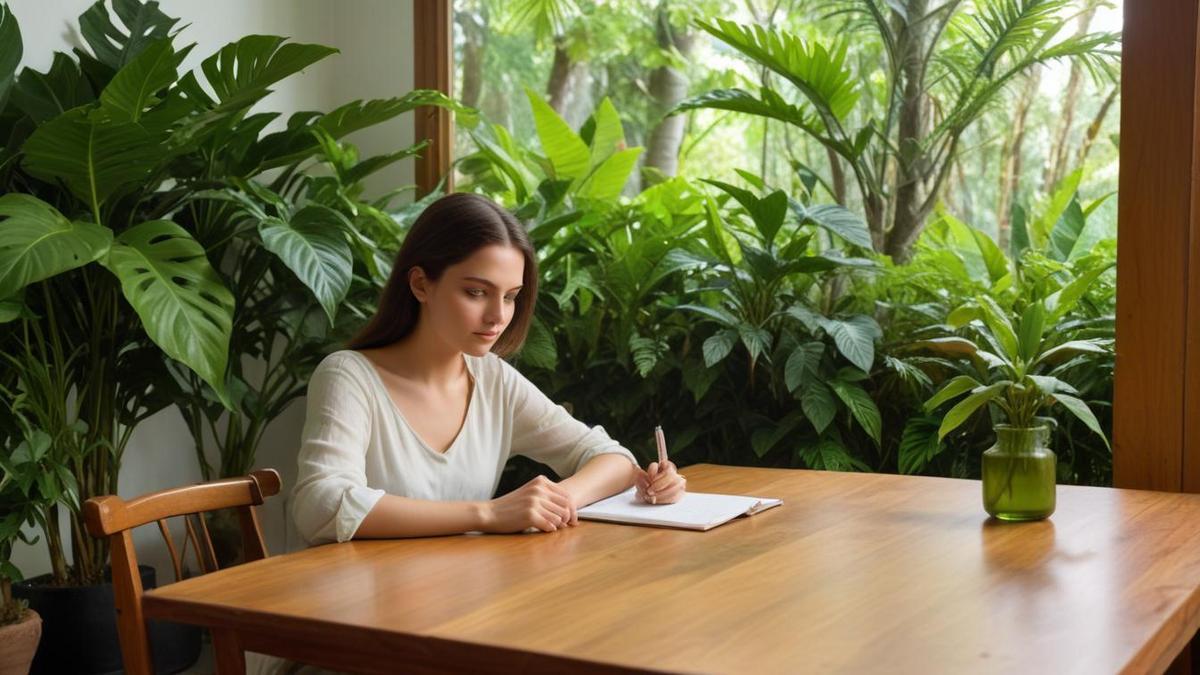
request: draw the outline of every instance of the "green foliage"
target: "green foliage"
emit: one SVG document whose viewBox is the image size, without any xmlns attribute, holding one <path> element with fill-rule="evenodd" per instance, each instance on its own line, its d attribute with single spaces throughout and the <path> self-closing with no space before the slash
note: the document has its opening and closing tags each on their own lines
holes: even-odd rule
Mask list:
<svg viewBox="0 0 1200 675">
<path fill-rule="evenodd" d="M 178 405 L 196 443 L 197 458 L 205 478 L 246 474 L 266 424 L 302 393 L 310 371 L 332 345 L 369 313 L 411 213 L 390 206 L 395 195 L 365 199 L 362 181 L 377 170 L 421 150 L 422 144 L 363 160 L 343 136 L 423 105 L 472 113 L 437 92 L 416 91 L 393 99 L 351 102 L 329 113 L 294 113 L 281 131 L 263 133 L 279 114 L 251 111 L 273 85 L 337 51 L 266 35 L 246 36 L 205 58 L 196 72 L 177 70 L 192 46 L 176 47 L 175 19 L 162 13 L 155 2 L 100 0 L 80 16 L 80 31 L 92 52 L 58 53 L 46 74 L 26 68 L 13 78 L 21 40 L 8 9 L 0 4 L 0 96 L 0 130 L 7 141 L 0 158 L 0 348 L 17 366 L 0 374 L 4 402 L 37 401 L 32 430 L 49 433 L 82 497 L 115 493 L 121 457 L 131 431 L 141 420 L 169 405 Z M 57 583 L 97 581 L 105 563 L 104 543 L 84 536 L 74 547 L 72 570 L 67 568 L 55 517 L 46 537 Z M 12 425 L 0 425 L 0 444 L 13 448 L 30 433 Z M 261 375 L 244 373 L 243 360 L 262 363 Z M 205 446 L 215 441 L 219 465 L 213 467 Z M 67 504 L 82 532 L 76 498 Z"/>
<path fill-rule="evenodd" d="M 1003 274 L 983 261 L 995 244 L 943 213 L 925 231 L 911 264 L 890 268 L 878 286 L 857 289 L 887 311 L 885 343 L 892 357 L 894 375 L 883 383 L 884 417 L 905 428 L 898 447 L 899 469 L 905 473 L 927 472 L 963 476 L 978 475 L 978 454 L 990 444 L 992 420 L 1003 416 L 1013 425 L 1033 424 L 1042 410 L 1056 417 L 1052 447 L 1060 454 L 1059 481 L 1106 485 L 1111 479 L 1111 451 L 1106 440 L 1111 431 L 1113 353 L 1115 240 L 1102 240 L 1075 251 L 1074 259 L 1062 254 L 1070 232 L 1091 230 L 1091 223 L 1065 225 L 1061 214 L 1078 201 L 1073 189 L 1079 179 L 1069 176 L 1042 209 L 1030 218 L 1052 223 L 1039 247 L 1024 246 L 1016 262 L 1004 257 Z M 993 415 L 973 414 L 989 407 Z"/>
<path fill-rule="evenodd" d="M 1067 37 L 1061 35 L 1074 17 L 1074 0 L 982 0 L 972 3 L 922 3 L 907 1 L 845 0 L 830 4 L 830 16 L 843 16 L 846 24 L 822 39 L 809 39 L 778 25 L 743 25 L 723 19 L 696 22 L 699 27 L 746 58 L 763 73 L 756 94 L 741 87 L 712 88 L 676 106 L 676 113 L 706 109 L 736 112 L 781 122 L 827 149 L 831 175 L 844 170 L 853 179 L 877 249 L 904 261 L 941 193 L 953 165 L 965 155 L 964 133 L 1000 101 L 1011 82 L 1042 64 L 1060 60 L 1079 62 L 1097 77 L 1114 79 L 1119 35 L 1104 33 L 1082 33 Z M 793 159 L 793 169 L 812 170 Z M 853 41 L 858 45 L 852 53 L 847 46 Z"/>
</svg>

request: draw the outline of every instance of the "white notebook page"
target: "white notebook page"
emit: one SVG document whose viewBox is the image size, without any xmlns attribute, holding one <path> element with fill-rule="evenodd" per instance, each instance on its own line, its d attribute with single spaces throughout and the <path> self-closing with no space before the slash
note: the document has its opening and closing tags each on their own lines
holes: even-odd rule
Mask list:
<svg viewBox="0 0 1200 675">
<path fill-rule="evenodd" d="M 628 490 L 578 510 L 579 517 L 585 519 L 701 530 L 706 530 L 745 514 L 752 514 L 781 504 L 783 500 L 756 497 L 687 492 L 678 503 L 666 505 L 654 505 L 645 503 L 637 497 L 635 487 Z"/>
</svg>

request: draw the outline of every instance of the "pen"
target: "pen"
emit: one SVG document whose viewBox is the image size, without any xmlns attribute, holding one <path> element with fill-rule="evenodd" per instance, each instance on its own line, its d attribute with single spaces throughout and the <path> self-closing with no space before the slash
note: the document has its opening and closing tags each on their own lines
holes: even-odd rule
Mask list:
<svg viewBox="0 0 1200 675">
<path fill-rule="evenodd" d="M 657 449 L 658 461 L 658 471 L 662 471 L 665 464 L 668 460 L 665 438 L 661 425 L 655 426 L 655 437 Z M 651 496 L 651 503 L 656 505 L 656 496 Z"/>
</svg>

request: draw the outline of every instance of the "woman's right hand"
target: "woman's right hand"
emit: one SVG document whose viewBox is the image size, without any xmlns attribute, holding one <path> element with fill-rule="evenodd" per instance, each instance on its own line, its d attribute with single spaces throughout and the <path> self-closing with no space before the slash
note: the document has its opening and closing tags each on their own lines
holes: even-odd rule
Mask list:
<svg viewBox="0 0 1200 675">
<path fill-rule="evenodd" d="M 514 491 L 485 503 L 483 531 L 500 533 L 517 532 L 532 528 L 545 532 L 549 532 L 577 524 L 576 508 L 567 492 L 558 484 L 543 476 L 538 476 Z"/>
</svg>

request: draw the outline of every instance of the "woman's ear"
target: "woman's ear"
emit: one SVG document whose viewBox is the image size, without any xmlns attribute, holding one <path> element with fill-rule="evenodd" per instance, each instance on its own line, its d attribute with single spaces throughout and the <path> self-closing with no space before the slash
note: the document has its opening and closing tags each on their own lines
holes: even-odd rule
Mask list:
<svg viewBox="0 0 1200 675">
<path fill-rule="evenodd" d="M 427 299 L 431 290 L 431 283 L 421 267 L 415 266 L 409 270 L 408 277 L 411 292 L 418 302 L 424 303 Z"/>
</svg>

